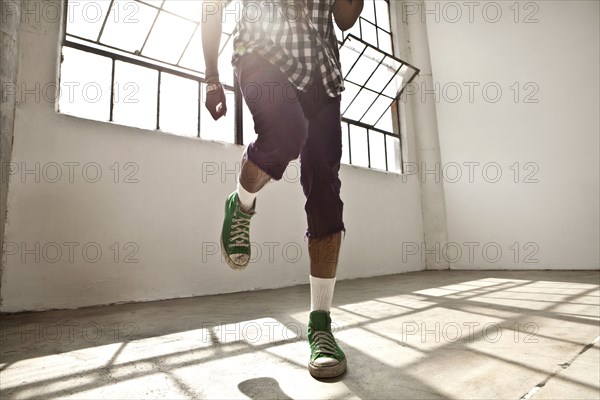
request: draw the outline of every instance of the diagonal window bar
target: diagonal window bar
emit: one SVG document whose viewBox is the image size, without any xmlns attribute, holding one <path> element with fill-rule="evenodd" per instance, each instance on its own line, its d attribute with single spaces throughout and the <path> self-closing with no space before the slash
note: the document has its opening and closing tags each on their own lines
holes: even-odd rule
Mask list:
<svg viewBox="0 0 600 400">
<path fill-rule="evenodd" d="M 110 0 L 110 4 L 102 25 L 96 41 L 96 42 L 100 42 L 100 41 L 106 25 L 106 23 L 110 14 L 110 10 L 111 10 L 114 4 L 114 0 Z"/>
<path fill-rule="evenodd" d="M 177 65 L 179 66 L 181 62 L 182 58 L 183 58 L 187 51 L 189 46 L 197 32 L 199 31 L 201 25 L 197 24 L 193 32 L 190 36 L 188 41 L 183 50 L 176 64 Z"/>
<path fill-rule="evenodd" d="M 149 38 L 158 19 L 161 14 L 162 8 L 162 3 L 161 6 L 155 16 L 151 26 L 141 47 L 138 51 L 139 54 L 142 54 Z"/>
</svg>

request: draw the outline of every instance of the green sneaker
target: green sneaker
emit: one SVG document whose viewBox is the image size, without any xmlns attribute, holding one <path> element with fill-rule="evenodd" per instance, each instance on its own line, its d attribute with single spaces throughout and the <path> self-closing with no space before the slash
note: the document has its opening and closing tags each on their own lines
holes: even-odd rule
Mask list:
<svg viewBox="0 0 600 400">
<path fill-rule="evenodd" d="M 249 234 L 250 220 L 254 213 L 254 209 L 249 213 L 245 213 L 240 207 L 237 192 L 233 192 L 227 199 L 225 206 L 225 216 L 221 236 L 221 247 L 223 256 L 228 265 L 235 270 L 243 270 L 249 262 L 251 253 Z"/>
<path fill-rule="evenodd" d="M 308 366 L 310 374 L 316 378 L 330 378 L 340 376 L 346 369 L 346 358 L 344 353 L 337 344 L 331 332 L 331 320 L 329 312 L 325 311 L 318 310 L 310 312 L 308 327 L 308 340 L 311 351 L 310 361 Z"/>
</svg>

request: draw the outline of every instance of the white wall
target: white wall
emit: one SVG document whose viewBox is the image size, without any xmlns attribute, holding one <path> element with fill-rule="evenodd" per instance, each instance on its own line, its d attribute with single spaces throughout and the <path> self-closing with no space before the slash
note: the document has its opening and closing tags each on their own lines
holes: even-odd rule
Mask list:
<svg viewBox="0 0 600 400">
<path fill-rule="evenodd" d="M 277 287 L 308 283 L 308 258 L 304 237 L 305 223 L 303 194 L 293 168 L 288 172 L 289 181 L 270 185 L 261 193 L 252 228 L 252 241 L 257 243 L 261 256 L 242 273 L 233 272 L 213 251 L 218 242 L 225 198 L 235 187 L 235 176 L 202 175 L 216 164 L 234 169 L 243 149 L 239 146 L 208 142 L 77 118 L 55 113 L 53 102 L 45 101 L 43 94 L 38 102 L 33 95 L 22 95 L 17 107 L 13 161 L 19 169 L 10 180 L 6 233 L 7 251 L 1 289 L 3 302 L 0 310 L 5 312 L 77 307 L 118 302 L 141 301 Z M 337 275 L 342 279 L 389 274 L 424 269 L 424 262 L 419 253 L 402 260 L 403 242 L 420 246 L 423 236 L 418 178 L 343 166 L 341 173 L 347 231 Z M 21 33 L 19 82 L 31 89 L 38 81 L 42 89 L 57 79 L 59 22 L 24 20 Z M 82 165 L 99 164 L 103 176 L 92 184 L 82 177 Z M 136 183 L 123 183 L 126 162 L 137 164 Z M 90 259 L 95 257 L 94 249 L 99 247 L 103 252 L 96 263 L 87 262 L 81 250 L 87 243 Z M 123 248 L 129 241 L 137 245 L 136 263 L 124 263 L 124 257 L 136 247 Z M 35 174 L 21 174 L 24 168 L 35 169 L 38 162 L 41 174 L 37 183 Z M 55 171 L 53 162 L 62 167 L 62 178 L 51 184 Z M 116 162 L 120 165 L 119 183 L 114 183 L 114 170 L 109 168 Z M 298 247 L 302 250 L 301 258 L 293 263 Z M 68 165 L 73 165 L 74 176 L 70 182 Z M 94 169 L 88 169 L 87 180 L 94 178 Z M 115 260 L 114 242 L 121 248 Z M 274 259 L 269 258 L 269 248 L 274 248 Z M 70 246 L 74 249 L 72 259 L 69 253 Z M 56 256 L 57 247 L 63 254 Z"/>
<path fill-rule="evenodd" d="M 215 254 L 225 197 L 235 186 L 234 174 L 202 176 L 216 164 L 233 170 L 242 152 L 242 147 L 174 136 L 56 114 L 53 102 L 44 100 L 44 92 L 38 102 L 33 94 L 22 94 L 17 108 L 13 162 L 19 169 L 10 182 L 6 231 L 7 253 L 1 288 L 1 311 L 37 310 L 190 296 L 286 286 L 308 282 L 308 260 L 303 234 L 305 227 L 302 191 L 291 167 L 288 181 L 269 185 L 261 195 L 251 237 L 261 255 L 244 273 L 235 273 Z M 449 21 L 456 16 L 441 2 L 427 2 L 429 10 L 440 7 L 438 22 L 431 13 L 427 18 L 434 81 L 440 82 L 441 99 L 436 106 L 443 164 L 446 168 L 445 191 L 450 248 L 436 252 L 452 260 L 452 268 L 599 268 L 598 130 L 598 1 L 530 2 L 540 9 L 520 8 L 519 23 L 514 23 L 514 2 L 498 2 L 504 14 L 496 24 L 482 18 L 483 3 L 477 3 L 471 24 L 466 3 L 456 2 L 464 14 L 455 24 Z M 343 279 L 424 269 L 422 214 L 418 179 L 436 179 L 417 164 L 415 174 L 404 177 L 347 166 L 341 168 L 348 233 L 344 242 L 338 278 Z M 21 32 L 19 82 L 31 90 L 38 81 L 41 89 L 57 80 L 59 22 L 24 20 Z M 96 162 L 104 175 L 96 184 L 85 181 L 80 166 Z M 104 253 L 95 264 L 85 260 L 81 252 L 85 243 L 100 247 Z M 498 102 L 485 101 L 481 88 L 487 83 L 503 89 Z M 412 122 L 408 121 L 408 161 L 417 163 Z M 123 183 L 126 162 L 137 164 L 136 183 Z M 137 263 L 123 263 L 128 242 L 135 243 Z M 23 168 L 35 169 L 37 163 L 49 176 L 21 175 Z M 524 103 L 531 81 L 540 90 L 532 96 L 538 103 Z M 54 162 L 62 166 L 63 177 L 56 183 L 51 183 Z M 114 183 L 112 166 L 117 161 L 121 168 L 120 183 Z M 65 163 L 77 163 L 71 183 Z M 469 102 L 468 83 L 477 84 L 473 101 Z M 525 24 L 522 20 L 533 12 L 539 23 Z M 502 177 L 494 184 L 494 164 L 501 167 Z M 467 163 L 478 163 L 471 183 Z M 456 87 L 462 88 L 462 98 L 452 101 Z M 114 259 L 114 242 L 121 247 L 116 263 Z M 57 247 L 63 252 L 56 262 L 51 262 Z M 516 103 L 513 99 L 515 81 L 520 89 Z M 524 182 L 531 171 L 538 182 Z M 519 162 L 517 182 L 511 166 Z M 76 243 L 71 261 L 68 242 Z M 300 259 L 294 262 L 296 248 L 303 250 Z M 494 262 L 496 248 L 502 250 L 502 257 Z M 462 176 L 453 184 L 457 165 Z M 482 166 L 489 165 L 487 176 L 482 175 Z M 435 251 L 435 242 L 426 246 Z M 275 248 L 272 260 L 268 249 Z"/>
<path fill-rule="evenodd" d="M 427 17 L 434 82 L 439 82 L 442 95 L 437 108 L 443 166 L 448 166 L 445 187 L 449 241 L 458 244 L 464 255 L 454 261 L 453 268 L 599 268 L 599 97 L 599 1 L 537 1 L 527 8 L 520 2 L 519 22 L 515 23 L 514 2 L 495 2 L 502 8 L 502 16 L 497 23 L 488 22 L 481 16 L 486 2 L 478 2 L 471 23 L 466 2 L 456 2 L 463 13 L 456 23 L 456 10 L 441 7 L 444 2 L 427 2 L 428 10 L 434 10 Z M 495 103 L 483 99 L 482 88 L 488 82 L 502 88 L 502 97 Z M 484 179 L 481 168 L 487 163 L 495 163 L 501 167 L 502 177 L 497 183 L 489 183 L 495 176 L 493 164 Z M 524 85 L 531 81 L 539 90 L 533 97 L 538 103 L 525 103 L 525 96 L 534 91 Z M 479 162 L 473 181 L 469 182 L 466 162 Z M 470 103 L 466 81 L 480 83 Z M 451 163 L 462 165 L 462 178 L 454 183 L 456 169 Z M 520 89 L 519 98 L 515 101 L 510 87 L 516 82 Z M 466 242 L 474 242 L 474 258 L 470 261 Z M 539 182 L 525 183 L 526 174 L 533 172 Z M 515 183 L 514 171 L 509 168 L 519 162 L 520 175 Z M 463 88 L 462 98 L 455 102 L 455 86 Z M 485 15 L 490 21 L 495 19 L 493 3 Z M 501 248 L 503 256 L 495 262 L 495 248 Z M 527 16 L 537 19 L 538 23 L 522 23 Z M 482 255 L 482 247 L 488 243 L 487 261 Z M 517 254 L 511 243 L 518 243 L 521 251 Z M 528 254 L 533 255 L 529 262 L 524 262 Z M 435 3 L 439 6 L 436 22 Z"/>
</svg>

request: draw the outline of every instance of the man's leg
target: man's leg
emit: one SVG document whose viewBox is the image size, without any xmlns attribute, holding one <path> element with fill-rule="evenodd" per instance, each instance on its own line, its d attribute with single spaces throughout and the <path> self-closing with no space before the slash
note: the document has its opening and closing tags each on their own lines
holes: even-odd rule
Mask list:
<svg viewBox="0 0 600 400">
<path fill-rule="evenodd" d="M 250 259 L 250 242 L 249 235 L 250 219 L 254 213 L 256 194 L 271 179 L 280 180 L 289 162 L 297 158 L 307 136 L 307 122 L 297 96 L 295 88 L 291 88 L 286 77 L 280 71 L 265 60 L 251 53 L 241 58 L 237 73 L 243 96 L 253 116 L 257 138 L 254 142 L 250 143 L 242 159 L 242 166 L 238 187 L 227 199 L 221 241 L 223 255 L 229 266 L 237 270 L 244 270 Z"/>
<path fill-rule="evenodd" d="M 241 162 L 241 170 L 237 190 L 240 205 L 243 211 L 250 214 L 254 209 L 254 201 L 259 191 L 268 183 L 271 178 L 271 176 L 261 169 L 258 166 L 248 159 L 246 151 L 244 153 Z"/>
<path fill-rule="evenodd" d="M 344 224 L 342 219 L 343 211 L 343 203 L 340 198 L 341 183 L 338 177 L 342 148 L 339 98 L 335 99 L 327 98 L 323 91 L 317 91 L 316 106 L 311 104 L 305 105 L 305 111 L 309 120 L 309 129 L 308 138 L 301 155 L 301 180 L 306 199 L 305 207 L 308 225 L 307 231 L 310 260 L 311 311 L 308 330 L 311 355 L 309 370 L 313 376 L 322 378 L 338 376 L 346 370 L 346 360 L 344 354 L 335 341 L 331 332 L 330 309 L 334 291 L 336 271 Z M 315 95 L 310 92 L 309 96 Z"/>
<path fill-rule="evenodd" d="M 326 279 L 335 278 L 336 274 L 342 235 L 341 231 L 322 238 L 309 237 L 308 242 L 308 246 L 311 265 L 310 263 L 311 276 Z"/>
</svg>

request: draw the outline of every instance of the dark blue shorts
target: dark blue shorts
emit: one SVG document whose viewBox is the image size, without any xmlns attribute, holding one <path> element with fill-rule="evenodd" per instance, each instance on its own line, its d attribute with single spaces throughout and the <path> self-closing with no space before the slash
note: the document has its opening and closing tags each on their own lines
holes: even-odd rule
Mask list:
<svg viewBox="0 0 600 400">
<path fill-rule="evenodd" d="M 315 76 L 314 83 L 305 93 L 297 90 L 278 68 L 259 56 L 249 53 L 240 58 L 236 67 L 236 73 L 245 100 L 253 116 L 257 139 L 248 145 L 246 157 L 276 180 L 281 179 L 289 162 L 300 157 L 301 171 L 301 183 L 306 199 L 305 209 L 308 223 L 307 236 L 316 238 L 323 237 L 345 230 L 343 219 L 343 203 L 340 198 L 341 181 L 338 176 L 342 151 L 340 103 L 340 96 L 333 98 L 328 96 L 321 82 L 320 74 Z"/>
</svg>

